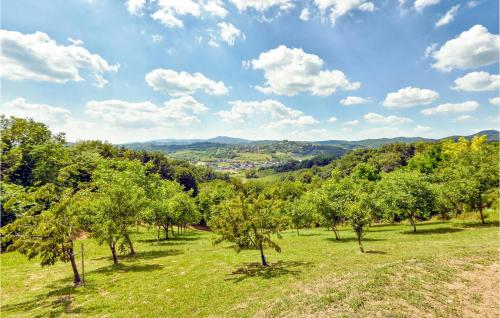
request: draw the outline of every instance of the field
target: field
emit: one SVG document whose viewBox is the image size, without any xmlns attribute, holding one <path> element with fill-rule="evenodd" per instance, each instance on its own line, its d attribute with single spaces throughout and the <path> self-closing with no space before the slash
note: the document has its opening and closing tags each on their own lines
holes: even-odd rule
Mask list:
<svg viewBox="0 0 500 318">
<path fill-rule="evenodd" d="M 135 257 L 122 257 L 120 266 L 113 266 L 107 249 L 98 245 L 91 239 L 85 239 L 86 261 L 86 286 L 75 289 L 71 286 L 72 277 L 69 264 L 60 263 L 42 269 L 36 260 L 28 261 L 16 252 L 1 254 L 1 305 L 2 317 L 39 317 L 79 315 L 109 317 L 326 317 L 497 317 L 499 312 L 497 295 L 499 286 L 499 232 L 496 212 L 491 214 L 489 224 L 482 226 L 475 220 L 432 221 L 418 226 L 418 234 L 411 233 L 408 224 L 372 226 L 365 236 L 365 254 L 360 253 L 353 232 L 346 228 L 341 230 L 342 242 L 334 241 L 333 233 L 323 228 L 286 232 L 281 242 L 282 253 L 266 251 L 271 266 L 264 268 L 259 265 L 258 251 L 244 251 L 238 254 L 228 244 L 212 246 L 213 233 L 191 229 L 169 241 L 155 242 L 156 231 L 141 228 L 134 235 L 138 253 Z M 76 253 L 80 257 L 80 241 Z"/>
</svg>

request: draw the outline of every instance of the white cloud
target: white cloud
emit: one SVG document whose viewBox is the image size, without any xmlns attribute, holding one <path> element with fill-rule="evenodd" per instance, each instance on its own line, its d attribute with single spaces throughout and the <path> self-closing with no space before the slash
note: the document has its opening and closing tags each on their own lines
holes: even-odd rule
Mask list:
<svg viewBox="0 0 500 318">
<path fill-rule="evenodd" d="M 95 83 L 93 85 L 99 88 L 104 88 L 109 82 L 99 74 L 95 74 Z"/>
<path fill-rule="evenodd" d="M 424 53 L 424 57 L 427 58 L 432 55 L 432 54 L 436 49 L 438 45 L 437 43 L 432 43 L 434 44 L 429 45 L 426 49 Z"/>
<path fill-rule="evenodd" d="M 433 128 L 428 126 L 417 125 L 413 130 L 415 133 L 420 134 L 429 133 L 433 131 Z"/>
<path fill-rule="evenodd" d="M 234 4 L 240 12 L 251 9 L 261 12 L 265 11 L 273 7 L 277 7 L 282 10 L 287 10 L 292 8 L 295 6 L 291 0 L 230 0 L 230 2 Z"/>
<path fill-rule="evenodd" d="M 500 97 L 493 97 L 495 98 L 491 98 L 490 97 L 489 102 L 491 105 L 500 106 Z"/>
<path fill-rule="evenodd" d="M 81 46 L 85 43 L 82 40 L 78 39 L 74 39 L 70 37 L 69 36 L 68 41 L 71 43 L 76 46 Z"/>
<path fill-rule="evenodd" d="M 28 103 L 23 97 L 19 97 L 11 101 L 3 103 L 0 113 L 7 116 L 13 116 L 23 118 L 31 118 L 36 121 L 44 122 L 50 126 L 55 126 L 60 125 L 68 121 L 71 116 L 71 112 L 67 109 L 60 107 L 56 107 L 43 104 L 34 104 Z"/>
<path fill-rule="evenodd" d="M 146 4 L 146 0 L 127 0 L 125 3 L 125 4 L 127 8 L 128 12 L 134 15 L 142 15 L 142 12 Z"/>
<path fill-rule="evenodd" d="M 450 23 L 453 21 L 460 7 L 460 5 L 458 4 L 449 9 L 445 14 L 445 15 L 440 18 L 435 24 L 435 27 L 440 27 Z"/>
<path fill-rule="evenodd" d="M 500 89 L 500 75 L 489 74 L 489 73 L 482 71 L 478 72 L 472 72 L 462 77 L 458 78 L 454 81 L 455 85 L 452 89 L 459 90 L 476 92 L 483 91 L 495 91 Z"/>
<path fill-rule="evenodd" d="M 423 9 L 429 6 L 431 6 L 436 5 L 440 3 L 440 0 L 415 0 L 414 5 L 415 10 L 418 12 L 422 12 Z"/>
<path fill-rule="evenodd" d="M 345 98 L 341 100 L 340 99 L 340 104 L 347 106 L 363 104 L 370 102 L 370 100 L 366 98 L 354 96 L 349 96 Z"/>
<path fill-rule="evenodd" d="M 272 119 L 296 119 L 302 116 L 303 112 L 286 106 L 278 101 L 269 99 L 268 100 L 258 101 L 243 101 L 239 100 L 228 102 L 232 107 L 227 111 L 219 111 L 218 114 L 224 122 L 244 122 L 247 120 L 252 118 L 257 115 L 264 114 L 270 115 Z"/>
<path fill-rule="evenodd" d="M 314 0 L 314 2 L 322 14 L 329 10 L 329 15 L 330 21 L 334 26 L 338 19 L 354 10 L 358 10 L 367 12 L 371 12 L 375 10 L 375 6 L 371 1 L 359 0 Z"/>
<path fill-rule="evenodd" d="M 329 123 L 333 123 L 337 121 L 337 118 L 335 117 L 331 117 L 327 120 Z"/>
<path fill-rule="evenodd" d="M 218 0 L 211 0 L 207 2 L 203 5 L 203 9 L 210 14 L 217 17 L 224 18 L 228 13 L 229 12 L 225 9 L 223 1 Z"/>
<path fill-rule="evenodd" d="M 469 115 L 462 115 L 457 117 L 456 117 L 454 121 L 455 122 L 462 122 L 473 121 L 475 118 L 473 116 Z"/>
<path fill-rule="evenodd" d="M 439 114 L 458 113 L 469 112 L 473 111 L 479 107 L 479 104 L 475 101 L 467 101 L 460 103 L 447 103 L 438 105 L 437 107 L 424 109 L 420 112 L 425 115 L 433 115 Z"/>
<path fill-rule="evenodd" d="M 37 32 L 32 34 L 24 34 L 14 31 L 0 30 L 0 47 L 2 48 L 0 52 L 0 77 L 11 80 L 28 80 L 45 81 L 59 83 L 65 83 L 69 81 L 84 81 L 80 72 L 87 73 L 88 72 L 94 75 L 101 75 L 107 72 L 116 72 L 119 68 L 119 64 L 111 65 L 99 55 L 91 53 L 83 47 L 78 45 L 70 45 L 68 46 L 60 45 L 46 34 L 41 32 Z"/>
<path fill-rule="evenodd" d="M 405 87 L 396 92 L 392 92 L 387 95 L 382 105 L 389 108 L 407 108 L 418 105 L 424 105 L 429 104 L 436 100 L 439 96 L 439 94 L 433 90 L 410 87 Z"/>
<path fill-rule="evenodd" d="M 310 12 L 308 8 L 303 8 L 301 12 L 299 17 L 300 19 L 300 20 L 304 21 L 308 21 L 310 18 Z"/>
<path fill-rule="evenodd" d="M 439 50 L 435 51 L 432 55 L 436 62 L 431 66 L 441 71 L 450 71 L 454 69 L 469 69 L 487 65 L 497 63 L 499 58 L 500 42 L 500 36 L 489 33 L 487 29 L 481 25 L 475 25 L 468 30 L 463 32 L 455 38 L 446 42 Z"/>
<path fill-rule="evenodd" d="M 408 123 L 412 121 L 411 119 L 405 117 L 401 117 L 393 115 L 385 116 L 379 114 L 373 113 L 368 113 L 363 116 L 363 117 L 367 122 L 377 124 L 396 124 L 394 125 Z"/>
<path fill-rule="evenodd" d="M 481 2 L 477 1 L 471 0 L 473 1 L 468 1 L 467 3 L 467 7 L 469 8 L 473 8 L 479 5 L 480 3 Z"/>
<path fill-rule="evenodd" d="M 201 17 L 201 10 L 200 5 L 196 2 L 192 0 L 156 0 L 158 6 L 158 10 L 154 12 L 151 16 L 153 19 L 158 21 L 168 28 L 182 28 L 184 25 L 182 21 L 177 17 L 180 16 L 191 15 L 195 17 Z"/>
<path fill-rule="evenodd" d="M 152 36 L 152 41 L 156 43 L 160 42 L 164 39 L 163 38 L 161 35 L 155 34 L 153 35 Z"/>
<path fill-rule="evenodd" d="M 277 128 L 285 126 L 309 126 L 318 123 L 318 121 L 311 116 L 300 116 L 296 118 L 287 118 L 271 122 L 267 127 L 270 128 Z"/>
<path fill-rule="evenodd" d="M 238 29 L 233 25 L 230 23 L 222 22 L 218 24 L 218 25 L 220 29 L 220 38 L 230 46 L 234 46 L 235 40 L 238 38 L 245 39 L 245 35 L 242 31 Z"/>
<path fill-rule="evenodd" d="M 184 96 L 179 98 L 169 100 L 162 106 L 158 106 L 148 101 L 135 103 L 119 100 L 89 101 L 86 106 L 86 113 L 90 116 L 106 123 L 117 126 L 133 128 L 148 128 L 156 126 L 166 126 L 187 125 L 199 122 L 199 118 L 196 115 L 206 111 L 207 107 L 200 103 L 190 96 Z"/>
<path fill-rule="evenodd" d="M 351 90 L 357 89 L 362 85 L 358 82 L 350 82 L 342 71 L 334 70 L 322 70 L 324 61 L 317 55 L 305 53 L 302 49 L 295 48 L 291 49 L 283 45 L 274 49 L 261 53 L 258 59 L 243 62 L 243 66 L 247 67 L 251 66 L 255 69 L 260 69 L 264 71 L 264 76 L 266 79 L 264 86 L 256 86 L 256 89 L 266 94 L 271 93 L 282 95 L 292 96 L 302 92 L 306 92 L 315 95 L 325 96 L 330 95 L 338 89 Z"/>
<path fill-rule="evenodd" d="M 200 90 L 210 95 L 223 95 L 227 94 L 229 90 L 222 81 L 217 82 L 210 79 L 199 73 L 195 73 L 191 74 L 186 72 L 178 72 L 168 69 L 155 69 L 146 75 L 145 79 L 148 85 L 156 91 L 161 91 L 173 96 L 177 96 L 190 95 Z"/>
<path fill-rule="evenodd" d="M 359 124 L 359 120 L 351 120 L 353 121 L 348 121 L 343 123 L 342 125 L 349 126 L 355 126 Z"/>
</svg>

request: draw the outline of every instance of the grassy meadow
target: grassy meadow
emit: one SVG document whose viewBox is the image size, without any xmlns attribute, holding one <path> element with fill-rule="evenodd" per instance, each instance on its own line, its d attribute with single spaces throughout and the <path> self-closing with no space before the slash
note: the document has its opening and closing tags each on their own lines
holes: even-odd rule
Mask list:
<svg viewBox="0 0 500 318">
<path fill-rule="evenodd" d="M 499 246 L 498 213 L 490 212 L 488 225 L 481 226 L 477 220 L 465 219 L 442 222 L 437 220 L 418 225 L 418 234 L 413 234 L 409 225 L 373 225 L 365 235 L 365 254 L 360 253 L 354 233 L 347 227 L 341 229 L 342 241 L 335 241 L 333 233 L 323 228 L 301 230 L 299 235 L 294 231 L 287 231 L 280 242 L 282 253 L 266 250 L 270 267 L 260 267 L 258 251 L 248 250 L 236 253 L 229 243 L 217 246 L 212 245 L 212 232 L 190 229 L 168 241 L 156 242 L 156 230 L 141 228 L 133 236 L 138 253 L 135 257 L 122 256 L 118 266 L 113 266 L 109 250 L 104 246 L 98 246 L 93 239 L 84 239 L 86 253 L 85 272 L 86 285 L 73 289 L 71 268 L 67 262 L 41 268 L 37 260 L 27 261 L 24 256 L 16 252 L 1 254 L 1 317 L 47 317 L 70 316 L 125 317 L 429 317 L 497 317 L 499 312 L 497 294 L 499 286 L 498 258 Z M 81 250 L 78 241 L 76 253 L 79 263 Z"/>
</svg>

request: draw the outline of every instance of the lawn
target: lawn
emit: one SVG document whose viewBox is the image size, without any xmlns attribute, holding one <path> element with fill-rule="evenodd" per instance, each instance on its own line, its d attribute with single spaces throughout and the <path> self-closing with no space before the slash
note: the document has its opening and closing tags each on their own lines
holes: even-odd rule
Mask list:
<svg viewBox="0 0 500 318">
<path fill-rule="evenodd" d="M 1 254 L 1 317 L 87 316 L 116 317 L 321 317 L 424 317 L 429 316 L 452 317 L 498 317 L 498 267 L 499 237 L 498 222 L 494 221 L 483 227 L 475 221 L 454 220 L 443 223 L 437 221 L 419 225 L 417 234 L 411 233 L 409 225 L 383 225 L 371 227 L 365 238 L 365 254 L 360 253 L 353 232 L 346 228 L 341 231 L 342 241 L 334 241 L 333 233 L 322 228 L 287 232 L 280 242 L 282 253 L 266 251 L 271 266 L 264 268 L 258 264 L 259 256 L 258 251 L 244 251 L 238 254 L 228 244 L 212 246 L 213 234 L 205 231 L 189 230 L 169 241 L 155 242 L 156 231 L 142 228 L 134 234 L 138 255 L 129 258 L 122 257 L 120 266 L 113 266 L 109 251 L 103 246 L 99 246 L 91 239 L 85 239 L 86 263 L 86 286 L 75 289 L 71 286 L 72 275 L 69 264 L 59 263 L 54 266 L 42 268 L 35 260 L 29 261 L 16 252 Z M 76 254 L 80 256 L 80 241 Z"/>
</svg>

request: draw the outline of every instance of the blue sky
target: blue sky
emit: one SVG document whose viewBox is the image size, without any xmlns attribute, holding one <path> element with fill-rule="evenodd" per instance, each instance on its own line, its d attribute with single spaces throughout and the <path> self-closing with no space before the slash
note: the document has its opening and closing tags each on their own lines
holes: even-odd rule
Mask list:
<svg viewBox="0 0 500 318">
<path fill-rule="evenodd" d="M 329 0 L 296 1 L 292 0 L 87 0 L 43 1 L 3 0 L 2 4 L 0 71 L 2 82 L 1 113 L 29 117 L 46 122 L 53 130 L 66 132 L 69 140 L 92 138 L 120 142 L 170 138 L 205 138 L 222 135 L 254 139 L 286 139 L 297 140 L 356 139 L 403 136 L 441 137 L 454 134 L 468 134 L 484 129 L 498 129 L 500 79 L 498 65 L 500 44 L 498 15 L 499 3 L 495 0 L 476 1 L 410 0 L 403 1 Z"/>
</svg>

